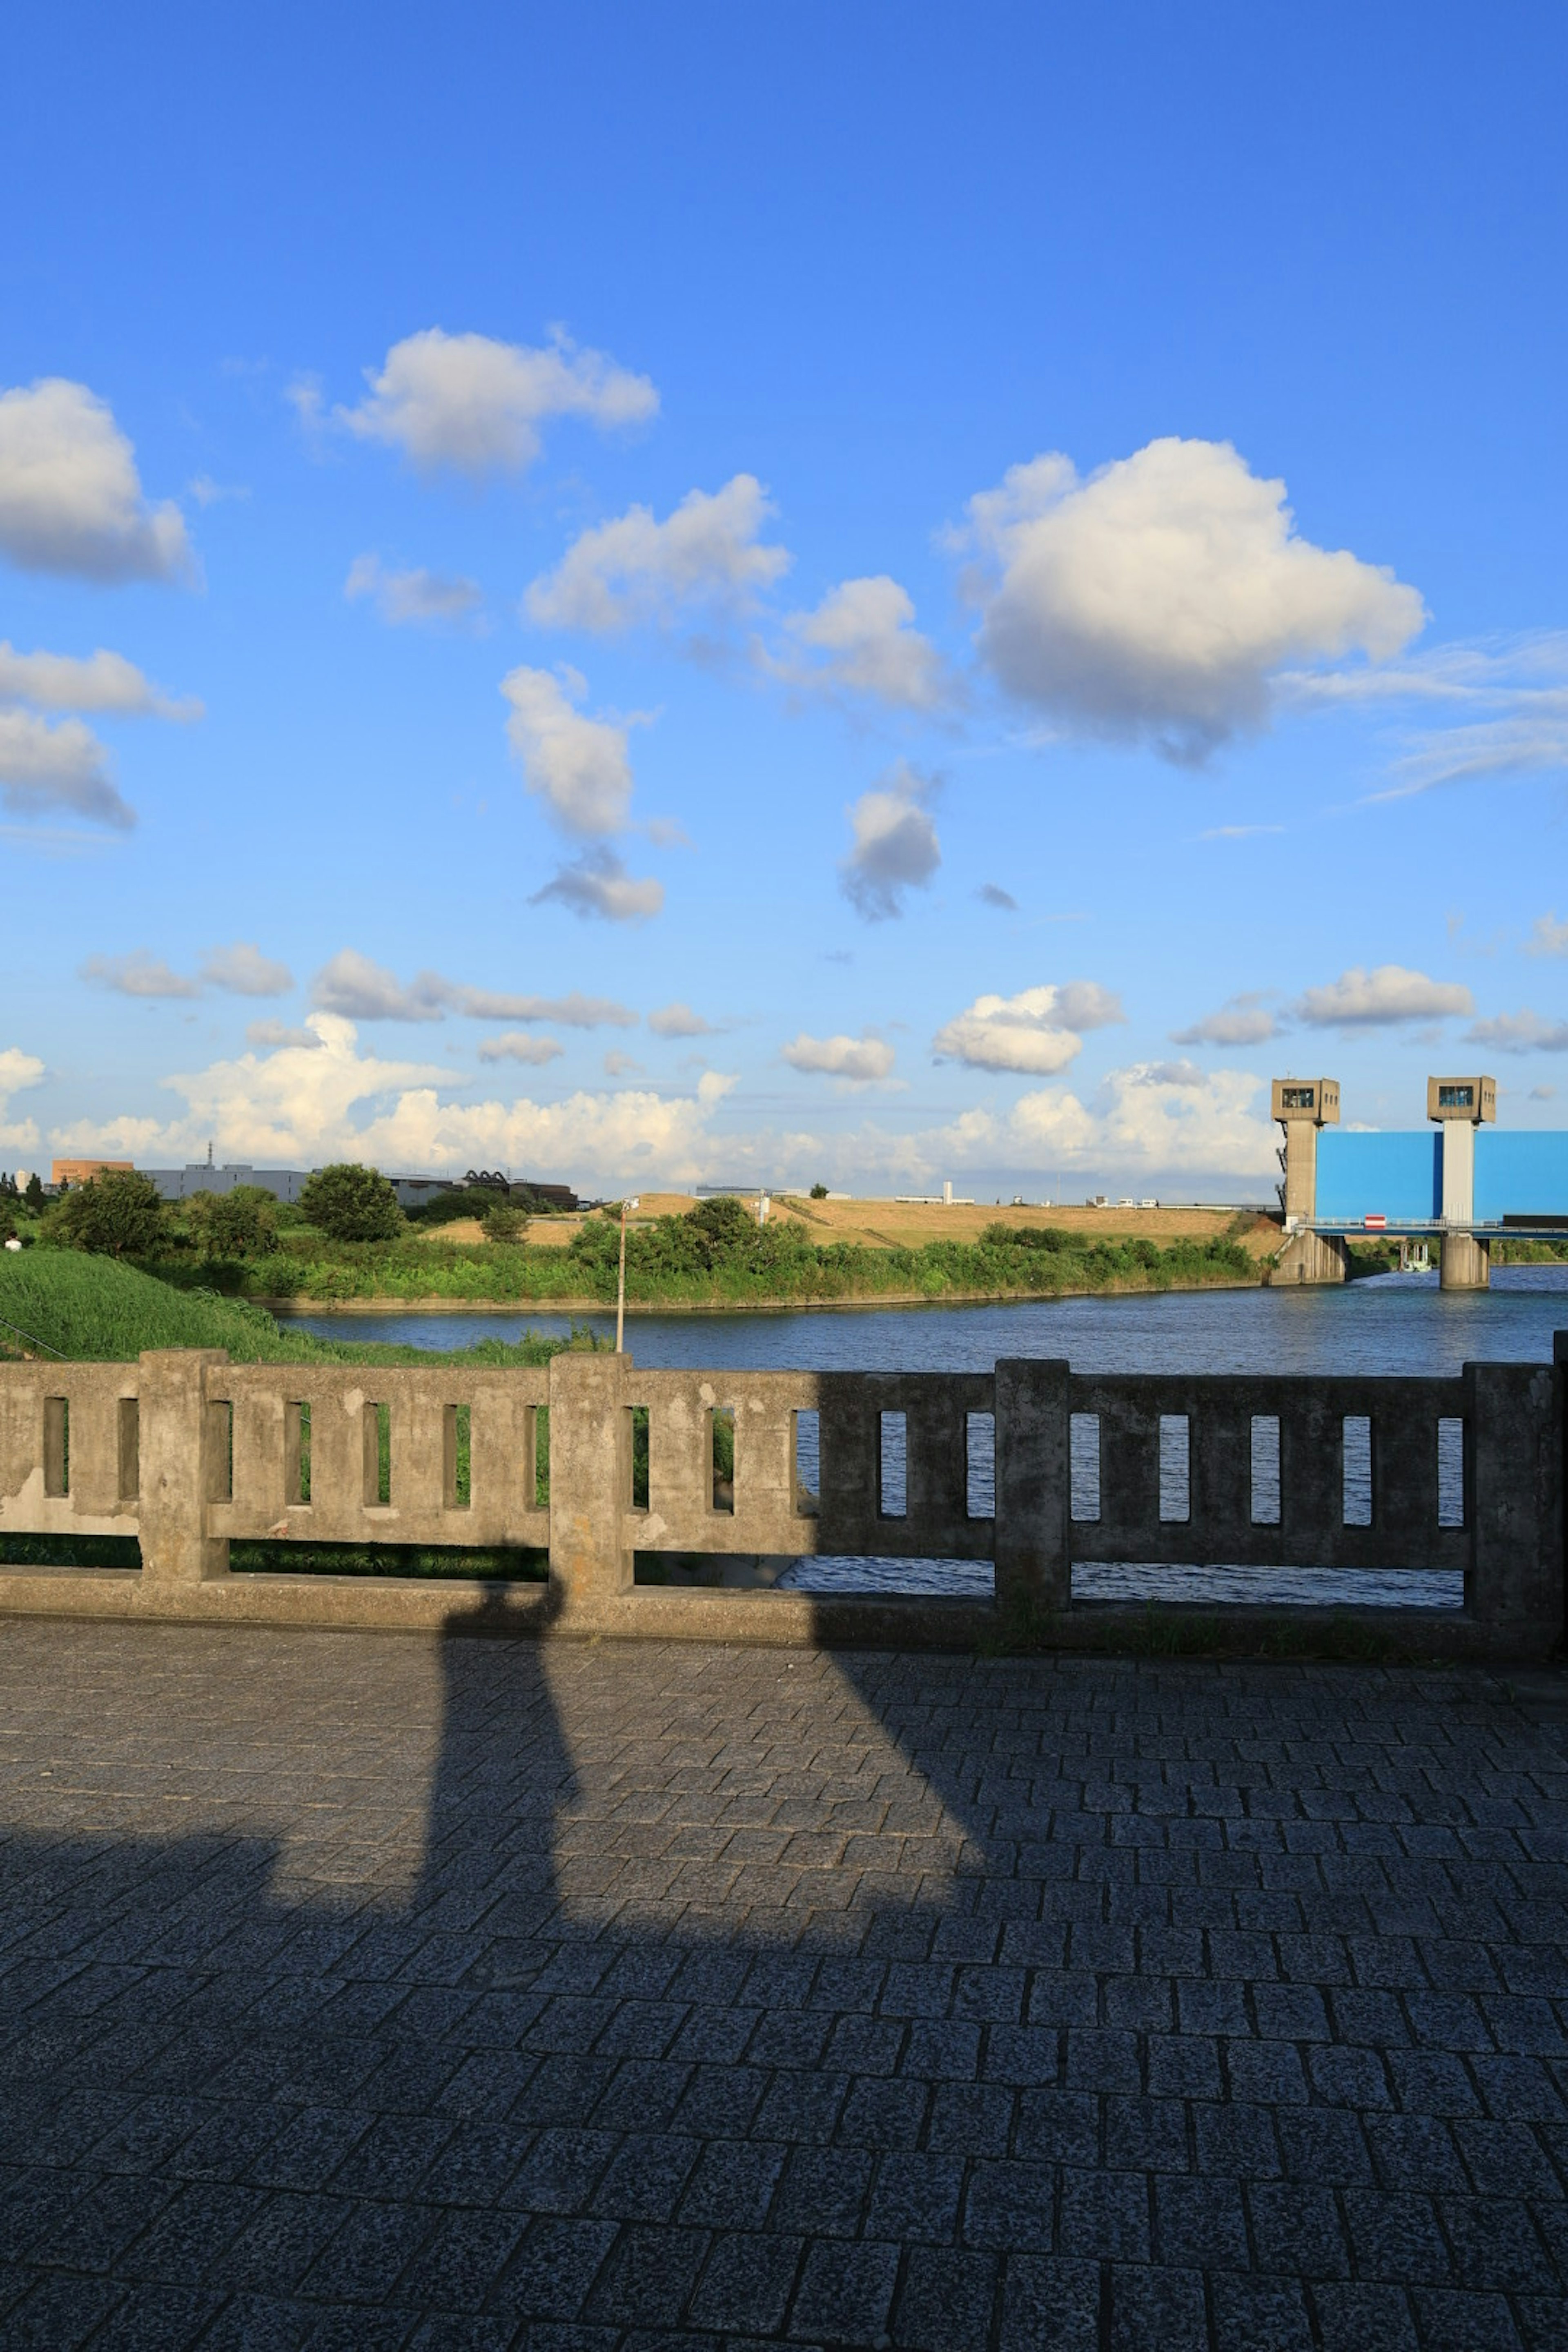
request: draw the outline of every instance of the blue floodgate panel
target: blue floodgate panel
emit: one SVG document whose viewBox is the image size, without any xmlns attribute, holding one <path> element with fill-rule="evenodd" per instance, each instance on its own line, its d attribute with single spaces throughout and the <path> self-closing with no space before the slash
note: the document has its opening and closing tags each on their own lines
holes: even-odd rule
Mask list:
<svg viewBox="0 0 1568 2352">
<path fill-rule="evenodd" d="M 1441 1215 L 1441 1160 L 1438 1130 L 1355 1132 L 1329 1127 L 1319 1134 L 1316 1216 L 1320 1219 L 1360 1223 L 1368 1214 L 1383 1214 L 1392 1220 L 1429 1220 Z"/>
<path fill-rule="evenodd" d="M 1498 1222 L 1506 1216 L 1562 1220 L 1568 1215 L 1568 1132 L 1508 1132 L 1483 1126 L 1476 1137 L 1474 1214 L 1478 1222 Z"/>
</svg>

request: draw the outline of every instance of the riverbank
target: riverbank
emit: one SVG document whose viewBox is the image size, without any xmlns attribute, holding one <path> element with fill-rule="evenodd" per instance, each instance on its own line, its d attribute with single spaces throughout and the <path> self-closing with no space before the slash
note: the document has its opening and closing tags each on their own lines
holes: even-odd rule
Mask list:
<svg viewBox="0 0 1568 2352">
<path fill-rule="evenodd" d="M 769 1298 L 626 1299 L 626 1323 L 650 1317 L 862 1312 L 869 1308 L 928 1308 L 945 1306 L 1039 1304 L 1072 1298 L 1141 1296 L 1256 1289 L 1264 1277 L 1251 1274 L 1188 1282 L 1110 1281 L 1100 1285 L 1062 1286 L 1038 1289 L 880 1292 L 819 1297 L 805 1296 Z M 310 1299 L 298 1295 L 248 1300 L 276 1317 L 424 1315 L 515 1317 L 530 1306 L 562 1314 L 604 1315 L 616 1302 L 599 1296 L 492 1299 L 437 1295 L 420 1297 L 393 1294 L 377 1297 Z"/>
</svg>

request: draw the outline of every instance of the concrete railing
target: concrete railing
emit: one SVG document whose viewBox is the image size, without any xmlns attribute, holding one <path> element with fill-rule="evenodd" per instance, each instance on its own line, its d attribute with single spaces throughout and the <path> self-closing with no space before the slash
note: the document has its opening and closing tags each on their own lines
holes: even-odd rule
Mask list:
<svg viewBox="0 0 1568 2352">
<path fill-rule="evenodd" d="M 1066 1643 L 1095 1638 L 1115 1609 L 1072 1603 L 1072 1562 L 1184 1562 L 1378 1570 L 1437 1568 L 1463 1571 L 1462 1610 L 1376 1614 L 1415 1627 L 1426 1650 L 1543 1653 L 1563 1630 L 1563 1334 L 1554 1365 L 1472 1365 L 1452 1379 L 1075 1375 L 1064 1361 L 1008 1359 L 988 1374 L 646 1372 L 626 1357 L 563 1353 L 544 1370 L 234 1366 L 220 1352 L 161 1351 L 132 1364 L 0 1367 L 0 1609 L 345 1624 L 519 1626 L 763 1640 L 967 1640 L 1020 1612 Z M 710 1589 L 637 1581 L 637 1564 L 669 1555 L 902 1557 L 994 1561 L 994 1602 Z M 233 1572 L 229 1546 L 242 1542 L 534 1549 L 548 1555 L 548 1582 Z M 10 1534 L 137 1537 L 141 1570 L 4 1566 Z"/>
</svg>

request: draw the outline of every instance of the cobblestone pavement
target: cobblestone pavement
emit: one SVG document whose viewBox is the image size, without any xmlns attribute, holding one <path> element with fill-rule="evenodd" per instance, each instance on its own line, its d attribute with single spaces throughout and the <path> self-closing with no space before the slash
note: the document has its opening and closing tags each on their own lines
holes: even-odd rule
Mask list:
<svg viewBox="0 0 1568 2352">
<path fill-rule="evenodd" d="M 846 1655 L 0 1622 L 0 2346 L 533 2352 L 720 2352 L 759 2344 L 981 2352 L 1568 2347 L 1568 1779 L 1550 1677 L 1525 1695 L 1481 1673 Z"/>
</svg>

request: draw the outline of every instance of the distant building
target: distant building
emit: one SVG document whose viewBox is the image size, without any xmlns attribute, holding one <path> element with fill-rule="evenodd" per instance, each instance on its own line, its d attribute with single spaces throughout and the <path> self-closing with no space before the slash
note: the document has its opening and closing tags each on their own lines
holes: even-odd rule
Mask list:
<svg viewBox="0 0 1568 2352">
<path fill-rule="evenodd" d="M 268 1192 L 281 1202 L 297 1202 L 310 1171 L 256 1168 L 245 1162 L 214 1166 L 213 1162 L 189 1163 L 182 1169 L 149 1170 L 145 1171 L 164 1200 L 178 1201 L 204 1193 L 227 1194 L 241 1186 L 254 1186 Z"/>
<path fill-rule="evenodd" d="M 63 1186 L 74 1187 L 86 1183 L 100 1172 L 132 1172 L 133 1162 L 90 1159 L 54 1159 L 51 1163 L 51 1185 L 58 1190 Z"/>
<path fill-rule="evenodd" d="M 163 1198 L 174 1202 L 203 1193 L 227 1193 L 241 1186 L 254 1186 L 271 1193 L 279 1202 L 297 1202 L 312 1171 L 254 1167 L 247 1162 L 217 1165 L 205 1161 L 174 1169 L 146 1171 Z M 405 1210 L 420 1209 L 431 1201 L 452 1191 L 509 1189 L 505 1178 L 486 1176 L 481 1181 L 470 1171 L 468 1177 L 422 1175 L 389 1176 L 400 1207 Z M 578 1203 L 570 1187 L 513 1180 L 509 1190 L 533 1195 L 554 1208 L 574 1209 Z M 80 1169 L 89 1174 L 100 1167 L 130 1167 L 132 1163 L 56 1161 L 56 1182 L 62 1181 L 58 1171 Z M 71 1171 L 62 1180 L 74 1183 L 87 1180 Z"/>
</svg>

